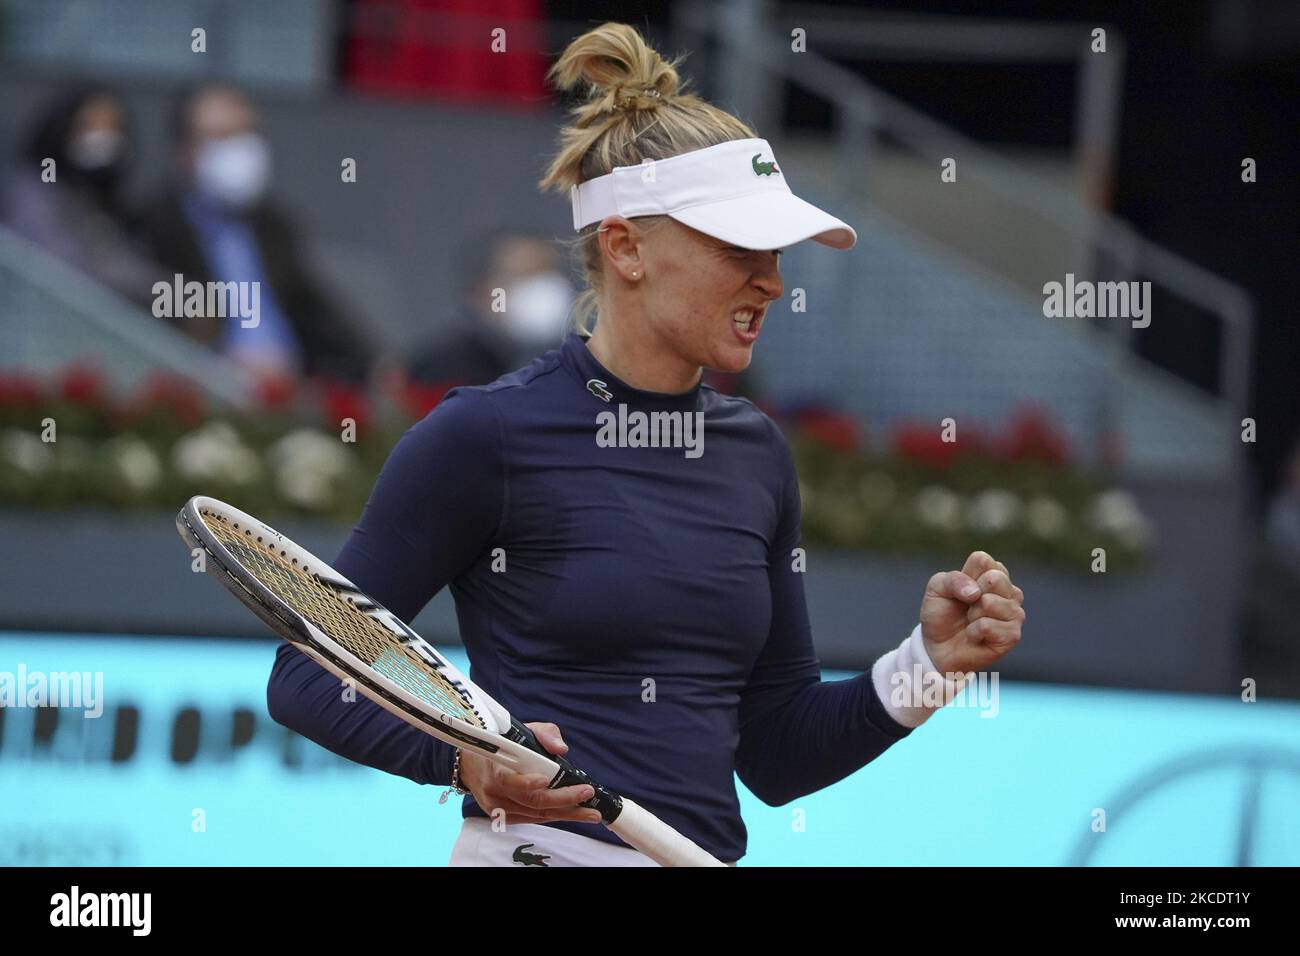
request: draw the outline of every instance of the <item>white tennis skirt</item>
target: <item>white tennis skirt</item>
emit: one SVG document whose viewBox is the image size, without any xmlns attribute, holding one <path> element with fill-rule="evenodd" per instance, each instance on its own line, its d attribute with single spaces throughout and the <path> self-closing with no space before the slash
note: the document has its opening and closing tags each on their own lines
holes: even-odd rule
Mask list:
<svg viewBox="0 0 1300 956">
<path fill-rule="evenodd" d="M 450 866 L 485 867 L 489 866 L 540 867 L 618 867 L 659 866 L 656 862 L 638 851 L 542 824 L 511 824 L 500 830 L 494 830 L 489 819 L 481 817 L 469 817 L 464 820 L 449 861 Z"/>
</svg>

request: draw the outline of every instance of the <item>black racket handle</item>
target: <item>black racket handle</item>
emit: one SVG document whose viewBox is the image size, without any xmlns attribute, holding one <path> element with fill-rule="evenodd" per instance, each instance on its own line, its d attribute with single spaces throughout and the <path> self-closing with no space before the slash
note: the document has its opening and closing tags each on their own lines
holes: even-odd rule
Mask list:
<svg viewBox="0 0 1300 956">
<path fill-rule="evenodd" d="M 593 787 L 594 797 L 577 805 L 600 811 L 604 823 L 609 824 L 615 822 L 622 810 L 622 800 L 620 796 L 592 779 L 588 774 L 572 765 L 563 757 L 552 753 L 543 746 L 531 729 L 512 719 L 511 732 L 504 736 L 554 761 L 561 768 L 548 784 L 548 789 L 584 784 Z"/>
</svg>

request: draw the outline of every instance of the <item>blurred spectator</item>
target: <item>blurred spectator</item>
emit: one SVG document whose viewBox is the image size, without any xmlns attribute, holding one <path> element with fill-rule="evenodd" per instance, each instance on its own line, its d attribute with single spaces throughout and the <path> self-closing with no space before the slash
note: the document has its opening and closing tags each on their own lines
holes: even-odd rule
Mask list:
<svg viewBox="0 0 1300 956">
<path fill-rule="evenodd" d="M 434 387 L 439 391 L 458 384 L 485 384 L 526 364 L 542 352 L 558 346 L 571 328 L 569 318 L 575 295 L 571 284 L 564 274 L 560 252 L 545 237 L 512 227 L 497 227 L 472 242 L 456 268 L 461 283 L 448 333 L 417 350 L 406 366 L 406 380 L 417 385 Z M 732 374 L 705 370 L 704 382 L 723 393 L 757 397 L 753 371 Z M 594 328 L 595 316 L 587 323 Z"/>
<path fill-rule="evenodd" d="M 242 92 L 224 85 L 206 85 L 183 97 L 173 117 L 175 176 L 173 183 L 149 204 L 142 221 L 156 256 L 169 274 L 181 274 L 186 282 L 259 282 L 258 324 L 245 328 L 239 316 L 206 315 L 176 319 L 193 336 L 268 378 L 285 378 L 303 374 L 360 382 L 366 377 L 369 351 L 349 319 L 326 297 L 300 256 L 296 231 L 283 212 L 265 197 L 272 162 L 256 107 Z"/>
<path fill-rule="evenodd" d="M 108 87 L 88 86 L 67 92 L 40 116 L 17 167 L 8 177 L 10 184 L 5 196 L 5 221 L 13 230 L 136 303 L 147 306 L 160 270 L 150 261 L 127 213 L 121 192 L 132 153 L 133 133 L 129 114 L 123 100 Z"/>
<path fill-rule="evenodd" d="M 410 379 L 424 385 L 484 384 L 531 361 L 536 356 L 561 344 L 575 294 L 562 268 L 562 260 L 556 248 L 543 237 L 507 228 L 494 230 L 470 245 L 457 273 L 461 278 L 449 331 L 437 341 L 418 350 L 407 366 Z"/>
</svg>

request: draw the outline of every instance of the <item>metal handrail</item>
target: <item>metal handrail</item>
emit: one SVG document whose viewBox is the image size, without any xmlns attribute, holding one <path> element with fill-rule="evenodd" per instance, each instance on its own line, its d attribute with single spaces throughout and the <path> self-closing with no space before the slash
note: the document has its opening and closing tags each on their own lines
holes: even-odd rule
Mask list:
<svg viewBox="0 0 1300 956">
<path fill-rule="evenodd" d="M 719 25 L 721 15 L 736 16 L 730 5 L 686 1 L 674 6 L 674 31 L 681 42 L 692 36 L 716 39 L 725 56 L 742 59 L 751 70 L 767 71 L 826 100 L 836 112 L 841 192 L 852 197 L 870 169 L 869 149 L 872 136 L 883 131 L 917 153 L 937 161 L 952 154 L 964 157 L 963 170 L 1000 196 L 1046 220 L 1066 233 L 1107 253 L 1222 320 L 1227 330 L 1221 361 L 1221 398 L 1240 411 L 1249 405 L 1254 308 L 1248 293 L 1240 286 L 1140 234 L 1125 220 L 1103 209 L 1085 207 L 1075 196 L 870 83 L 854 72 L 811 51 L 799 53 L 796 66 L 787 46 L 765 23 L 747 23 L 743 35 Z M 692 49 L 702 44 L 680 43 Z"/>
<path fill-rule="evenodd" d="M 11 230 L 0 226 L 0 271 L 8 271 L 61 306 L 63 314 L 102 338 L 113 340 L 148 364 L 186 378 L 213 399 L 239 410 L 251 407 L 256 399 L 256 381 L 246 369 L 173 329 Z M 0 331 L 11 318 L 0 307 Z"/>
</svg>

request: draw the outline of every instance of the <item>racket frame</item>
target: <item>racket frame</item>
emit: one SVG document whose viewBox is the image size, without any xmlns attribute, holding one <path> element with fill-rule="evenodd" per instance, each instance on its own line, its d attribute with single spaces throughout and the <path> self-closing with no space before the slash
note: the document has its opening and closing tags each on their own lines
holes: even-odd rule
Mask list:
<svg viewBox="0 0 1300 956">
<path fill-rule="evenodd" d="M 455 747 L 470 747 L 521 773 L 541 773 L 552 779 L 562 774 L 558 763 L 505 737 L 513 722 L 508 712 L 469 680 L 454 665 L 384 607 L 371 600 L 347 578 L 262 521 L 216 499 L 196 495 L 179 513 L 175 523 L 183 541 L 191 548 L 201 548 L 220 571 L 227 588 L 269 626 L 336 677 L 372 691 L 368 696 L 394 715 Z M 288 605 L 246 569 L 218 537 L 205 527 L 202 511 L 218 514 L 248 538 L 249 546 L 263 548 L 300 565 L 340 594 L 341 599 L 350 594 L 364 599 L 371 608 L 357 607 L 435 667 L 459 691 L 461 697 L 485 723 L 485 729 L 446 712 L 431 712 L 430 706 L 356 657 Z"/>
</svg>

